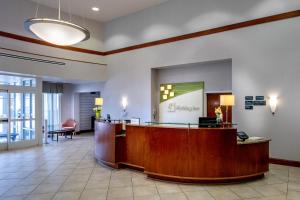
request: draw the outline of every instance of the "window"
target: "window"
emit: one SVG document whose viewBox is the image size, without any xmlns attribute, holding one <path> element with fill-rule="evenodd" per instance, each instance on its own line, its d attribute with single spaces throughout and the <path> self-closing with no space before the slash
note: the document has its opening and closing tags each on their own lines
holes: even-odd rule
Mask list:
<svg viewBox="0 0 300 200">
<path fill-rule="evenodd" d="M 53 129 L 57 129 L 60 127 L 61 119 L 61 94 L 57 93 L 44 93 L 44 121 L 47 120 L 47 127 L 48 131 L 55 130 Z"/>
<path fill-rule="evenodd" d="M 36 87 L 36 79 L 31 77 L 26 77 L 18 76 L 8 75 L 0 74 L 0 85 L 18 86 L 27 87 Z"/>
<path fill-rule="evenodd" d="M 11 141 L 28 140 L 34 140 L 35 138 L 35 94 L 31 93 L 10 93 L 10 127 Z"/>
</svg>

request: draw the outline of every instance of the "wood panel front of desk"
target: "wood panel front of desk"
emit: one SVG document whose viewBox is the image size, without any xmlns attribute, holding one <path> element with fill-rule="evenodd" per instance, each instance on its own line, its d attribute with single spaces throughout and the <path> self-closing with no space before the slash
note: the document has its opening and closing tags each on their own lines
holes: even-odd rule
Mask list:
<svg viewBox="0 0 300 200">
<path fill-rule="evenodd" d="M 146 126 L 136 126 L 128 125 L 126 128 L 126 137 L 119 137 L 115 134 L 121 130 L 121 125 L 116 124 L 96 123 L 95 139 L 96 141 L 95 152 L 95 156 L 98 161 L 109 166 L 118 168 L 121 165 L 123 165 L 144 171 L 150 177 L 166 180 L 185 182 L 230 182 L 262 177 L 264 173 L 268 171 L 269 145 L 269 141 L 252 144 L 237 144 L 236 135 L 236 129 L 226 128 L 194 128 L 196 129 Z"/>
<path fill-rule="evenodd" d="M 126 129 L 126 138 L 125 151 L 126 157 L 124 160 L 123 164 L 139 170 L 144 170 L 145 163 L 144 163 L 146 158 L 144 157 L 146 156 L 145 151 L 145 143 L 146 145 L 145 138 L 146 128 L 142 126 L 127 126 Z"/>
<path fill-rule="evenodd" d="M 116 168 L 118 167 L 118 158 L 120 157 L 121 153 L 120 149 L 121 147 L 117 141 L 116 138 L 116 134 L 122 131 L 122 124 L 117 124 L 101 122 L 95 122 L 95 137 L 94 135 L 95 141 L 95 158 L 100 162 L 111 167 Z"/>
<path fill-rule="evenodd" d="M 254 144 L 237 145 L 236 129 L 226 128 L 205 128 L 197 129 L 162 127 L 141 127 L 127 126 L 127 134 L 131 136 L 126 138 L 127 148 L 144 140 L 144 145 L 139 145 L 127 151 L 127 158 L 135 158 L 133 159 L 127 159 L 127 163 L 135 165 L 139 163 L 140 167 L 144 161 L 144 171 L 150 177 L 167 180 L 183 182 L 228 182 L 244 180 L 255 178 L 262 177 L 264 173 L 268 171 L 269 143 L 265 142 Z M 134 142 L 129 145 L 132 135 L 139 135 L 139 140 L 133 139 Z M 143 162 L 136 162 L 139 157 Z"/>
<path fill-rule="evenodd" d="M 145 173 L 151 177 L 184 182 L 190 182 L 219 181 L 226 177 L 230 178 L 236 176 L 236 159 L 235 155 L 237 146 L 236 141 L 236 129 L 197 129 L 175 128 L 151 127 L 146 130 L 146 154 Z"/>
</svg>

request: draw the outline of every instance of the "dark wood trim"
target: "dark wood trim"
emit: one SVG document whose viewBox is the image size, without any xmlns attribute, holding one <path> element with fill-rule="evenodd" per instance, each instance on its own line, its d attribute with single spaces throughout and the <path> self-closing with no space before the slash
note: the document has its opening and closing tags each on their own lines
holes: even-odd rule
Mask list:
<svg viewBox="0 0 300 200">
<path fill-rule="evenodd" d="M 132 164 L 125 162 L 119 162 L 118 165 L 119 163 L 119 167 L 123 167 L 133 169 L 139 171 L 144 171 L 144 167 Z"/>
<path fill-rule="evenodd" d="M 178 182 L 187 183 L 229 183 L 245 181 L 260 179 L 264 177 L 264 172 L 249 175 L 233 177 L 212 178 L 185 177 L 168 175 L 156 173 L 146 171 L 143 173 L 147 174 L 147 177 L 161 180 Z"/>
<path fill-rule="evenodd" d="M 300 161 L 287 160 L 283 159 L 271 158 L 269 158 L 269 163 L 274 164 L 289 166 L 296 167 L 300 167 Z"/>
<path fill-rule="evenodd" d="M 23 51 L 7 48 L 1 47 L 0 45 L 0 49 L 8 51 L 10 51 L 14 52 L 27 54 L 37 56 L 45 57 L 55 59 L 65 60 L 68 61 L 77 62 L 89 64 L 100 65 L 107 66 L 107 64 L 93 62 L 78 60 L 66 58 L 60 57 L 51 56 L 40 54 L 29 52 Z"/>
<path fill-rule="evenodd" d="M 115 169 L 119 169 L 119 167 L 117 163 L 113 163 L 101 160 L 97 159 L 95 160 L 101 165 L 109 167 Z"/>
<path fill-rule="evenodd" d="M 293 11 L 280 14 L 270 16 L 256 19 L 238 23 L 228 25 L 201 31 L 183 35 L 169 38 L 150 42 L 141 44 L 135 45 L 128 47 L 118 49 L 105 52 L 105 55 L 110 55 L 138 49 L 150 47 L 180 41 L 190 39 L 214 34 L 228 31 L 233 30 L 244 28 L 261 24 L 268 23 L 276 21 L 283 20 L 300 16 L 300 10 L 297 10 Z"/>
<path fill-rule="evenodd" d="M 91 54 L 95 55 L 104 56 L 105 53 L 103 52 L 92 50 L 86 49 L 70 46 L 62 46 L 56 45 L 40 40 L 32 38 L 19 35 L 2 31 L 0 31 L 0 36 L 25 42 L 27 42 L 42 45 L 56 48 L 73 51 L 83 53 Z"/>
<path fill-rule="evenodd" d="M 234 30 L 249 27 L 272 22 L 293 18 L 300 16 L 300 10 L 297 10 L 265 17 L 251 20 L 232 24 L 210 29 L 192 33 L 182 35 L 164 39 L 145 43 L 122 48 L 104 52 L 86 49 L 76 47 L 68 46 L 60 46 L 48 43 L 44 41 L 11 33 L 0 31 L 0 37 L 5 37 L 26 42 L 52 47 L 83 53 L 92 54 L 94 55 L 105 56 L 125 52 L 143 48 L 145 48 L 165 44 L 195 38 L 214 34 Z"/>
</svg>

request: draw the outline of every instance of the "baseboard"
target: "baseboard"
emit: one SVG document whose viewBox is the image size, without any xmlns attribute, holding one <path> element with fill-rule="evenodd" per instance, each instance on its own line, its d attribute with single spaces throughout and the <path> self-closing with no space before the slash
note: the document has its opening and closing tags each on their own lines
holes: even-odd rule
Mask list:
<svg viewBox="0 0 300 200">
<path fill-rule="evenodd" d="M 77 133 L 78 134 L 92 132 L 94 132 L 94 130 L 81 130 L 75 133 Z"/>
<path fill-rule="evenodd" d="M 269 163 L 274 164 L 289 166 L 296 167 L 300 167 L 300 161 L 287 160 L 274 158 L 269 158 Z"/>
</svg>

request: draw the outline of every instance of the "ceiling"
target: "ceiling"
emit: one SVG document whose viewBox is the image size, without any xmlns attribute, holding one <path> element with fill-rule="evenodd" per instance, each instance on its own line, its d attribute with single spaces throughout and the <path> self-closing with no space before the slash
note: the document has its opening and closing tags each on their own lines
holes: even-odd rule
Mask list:
<svg viewBox="0 0 300 200">
<path fill-rule="evenodd" d="M 61 0 L 61 8 L 63 11 L 68 13 L 70 9 L 72 14 L 102 22 L 106 22 L 114 19 L 120 17 L 151 7 L 162 3 L 168 0 Z M 31 0 L 29 1 L 37 2 L 41 5 L 48 6 L 54 8 L 58 8 L 58 0 Z M 95 12 L 90 9 L 93 7 L 97 7 L 101 10 L 99 12 Z"/>
</svg>

